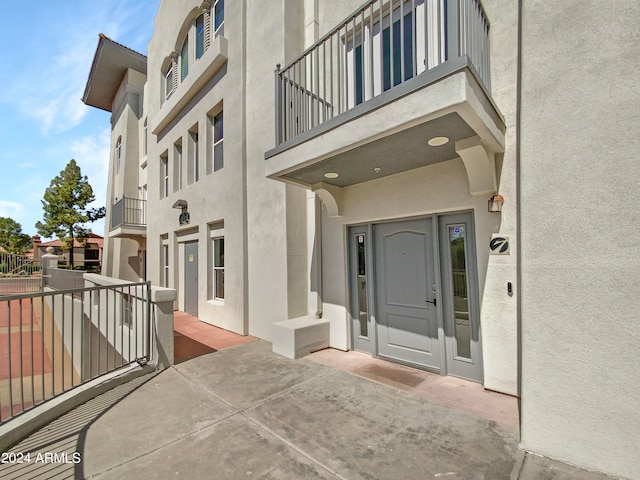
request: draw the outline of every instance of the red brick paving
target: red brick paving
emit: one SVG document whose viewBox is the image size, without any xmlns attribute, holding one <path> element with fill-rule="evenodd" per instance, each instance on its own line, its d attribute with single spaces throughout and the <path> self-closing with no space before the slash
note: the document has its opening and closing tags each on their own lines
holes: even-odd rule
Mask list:
<svg viewBox="0 0 640 480">
<path fill-rule="evenodd" d="M 8 327 L 9 314 L 10 312 L 11 322 L 11 326 L 19 326 L 20 322 L 23 325 L 30 325 L 32 321 L 31 314 L 31 303 L 26 299 L 21 301 L 16 299 L 9 302 L 5 301 L 0 301 L 0 327 Z M 22 304 L 22 317 L 20 317 L 20 304 Z M 38 322 L 36 318 L 32 318 L 34 322 Z M 33 316 L 35 317 L 35 311 Z"/>
<path fill-rule="evenodd" d="M 11 378 L 20 378 L 20 359 L 22 356 L 22 371 L 24 376 L 36 375 L 44 373 L 49 373 L 53 370 L 49 356 L 45 351 L 44 358 L 44 371 L 43 368 L 43 352 L 42 335 L 40 331 L 33 331 L 33 348 L 31 348 L 31 332 L 27 331 L 22 333 L 22 349 L 20 349 L 20 332 L 15 332 L 11 331 Z M 5 360 L 9 358 L 9 335 L 5 333 L 0 335 L 0 356 L 3 360 L 0 364 L 0 381 L 9 378 L 9 366 Z M 32 352 L 33 354 L 33 367 L 32 364 Z"/>
<path fill-rule="evenodd" d="M 256 337 L 240 335 L 218 327 L 213 326 L 196 318 L 184 312 L 176 311 L 174 314 L 174 354 L 175 364 L 189 359 L 225 348 L 250 342 L 257 340 Z"/>
</svg>

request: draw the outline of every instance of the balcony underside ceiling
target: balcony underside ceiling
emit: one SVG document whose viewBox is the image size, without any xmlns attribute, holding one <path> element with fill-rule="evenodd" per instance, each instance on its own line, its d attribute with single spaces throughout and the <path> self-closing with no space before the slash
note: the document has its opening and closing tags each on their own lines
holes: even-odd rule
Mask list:
<svg viewBox="0 0 640 480">
<path fill-rule="evenodd" d="M 410 170 L 450 160 L 459 157 L 455 149 L 455 142 L 475 136 L 476 132 L 456 113 L 451 113 L 444 116 L 385 137 L 336 155 L 321 162 L 315 163 L 282 176 L 296 183 L 307 185 L 323 183 L 339 187 L 345 187 Z M 427 142 L 434 137 L 446 137 L 450 140 L 443 146 L 429 146 Z M 334 179 L 327 178 L 323 175 L 330 172 L 337 173 L 338 177 Z"/>
</svg>

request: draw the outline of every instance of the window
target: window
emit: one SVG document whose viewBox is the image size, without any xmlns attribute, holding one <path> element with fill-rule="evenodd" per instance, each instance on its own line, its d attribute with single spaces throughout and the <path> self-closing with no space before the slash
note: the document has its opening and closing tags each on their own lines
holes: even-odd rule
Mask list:
<svg viewBox="0 0 640 480">
<path fill-rule="evenodd" d="M 224 238 L 225 234 L 224 227 L 224 221 L 218 221 L 208 225 L 209 229 L 209 241 L 207 247 L 207 260 L 208 264 L 207 275 L 207 296 L 208 300 L 224 300 L 225 296 L 224 285 Z"/>
<path fill-rule="evenodd" d="M 214 15 L 213 13 L 214 19 L 214 33 L 216 37 L 219 35 L 224 35 L 224 0 L 215 0 L 213 9 Z"/>
<path fill-rule="evenodd" d="M 224 138 L 223 131 L 223 112 L 221 112 L 213 118 L 213 171 L 217 171 L 223 168 L 224 162 L 224 158 L 223 142 Z"/>
<path fill-rule="evenodd" d="M 143 156 L 145 157 L 147 156 L 148 146 L 148 123 L 146 117 L 145 119 L 143 129 L 142 148 L 143 146 Z"/>
<path fill-rule="evenodd" d="M 214 299 L 218 299 L 220 300 L 224 299 L 224 237 L 219 238 L 214 238 L 213 243 L 214 263 L 213 267 L 214 271 Z"/>
<path fill-rule="evenodd" d="M 199 162 L 199 154 L 198 150 L 199 146 L 199 139 L 197 125 L 197 124 L 188 132 L 188 139 L 189 143 L 188 150 L 188 183 L 191 184 L 199 180 L 199 171 L 200 167 Z"/>
<path fill-rule="evenodd" d="M 165 73 L 165 82 L 164 87 L 165 95 L 165 99 L 168 99 L 172 93 L 174 88 L 173 75 L 173 65 L 171 64 L 168 68 L 168 69 Z"/>
<path fill-rule="evenodd" d="M 164 236 L 166 237 L 161 237 L 161 267 L 162 287 L 168 288 L 170 285 L 169 278 L 170 280 L 170 269 L 169 271 L 170 264 L 169 260 L 170 260 L 168 237 Z"/>
<path fill-rule="evenodd" d="M 132 297 L 130 294 L 122 293 L 121 296 L 122 303 L 121 304 L 122 310 L 121 315 L 122 313 L 121 324 L 130 328 L 133 324 L 133 306 Z"/>
<path fill-rule="evenodd" d="M 183 189 L 183 166 L 182 145 L 178 143 L 174 145 L 174 165 L 173 163 L 174 171 L 174 192 Z"/>
<path fill-rule="evenodd" d="M 411 11 L 404 15 L 402 29 L 400 25 L 400 19 L 393 22 L 393 42 L 391 42 L 390 28 L 388 27 L 383 30 L 383 55 L 384 63 L 383 67 L 384 79 L 383 87 L 385 91 L 391 88 L 391 77 L 393 74 L 393 87 L 404 81 L 413 77 L 413 41 L 412 32 L 413 16 Z M 401 46 L 401 33 L 405 33 L 404 34 Z M 391 53 L 391 47 L 393 44 L 393 53 Z M 404 72 L 402 72 L 402 66 L 404 63 Z M 393 60 L 393 67 L 390 65 Z"/>
<path fill-rule="evenodd" d="M 185 79 L 188 74 L 188 70 L 189 66 L 188 67 L 189 43 L 189 37 L 187 36 L 184 41 L 181 49 L 180 56 L 180 77 L 181 83 Z"/>
<path fill-rule="evenodd" d="M 115 152 L 116 162 L 116 174 L 119 173 L 121 161 L 122 137 L 118 137 L 117 141 L 116 142 Z"/>
<path fill-rule="evenodd" d="M 201 58 L 204 52 L 204 15 L 200 15 L 196 20 L 195 27 L 195 60 Z"/>
<path fill-rule="evenodd" d="M 161 198 L 166 198 L 169 194 L 169 171 L 168 156 L 166 153 L 160 157 L 161 163 Z"/>
</svg>

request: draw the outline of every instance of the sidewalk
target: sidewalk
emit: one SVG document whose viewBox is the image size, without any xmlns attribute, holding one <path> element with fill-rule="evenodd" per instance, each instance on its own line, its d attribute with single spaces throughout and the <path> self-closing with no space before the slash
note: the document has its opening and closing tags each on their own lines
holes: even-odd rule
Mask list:
<svg viewBox="0 0 640 480">
<path fill-rule="evenodd" d="M 228 479 L 251 478 L 280 479 L 411 479 L 434 478 L 471 479 L 571 479 L 598 480 L 607 478 L 524 453 L 517 446 L 517 429 L 460 409 L 436 404 L 418 394 L 380 383 L 346 371 L 355 362 L 344 357 L 350 353 L 328 350 L 294 362 L 271 352 L 271 343 L 259 340 L 191 359 L 153 376 L 141 378 L 113 390 L 72 411 L 14 447 L 12 452 L 31 455 L 29 463 L 0 465 L 0 478 Z M 400 373 L 397 384 L 404 384 Z"/>
</svg>

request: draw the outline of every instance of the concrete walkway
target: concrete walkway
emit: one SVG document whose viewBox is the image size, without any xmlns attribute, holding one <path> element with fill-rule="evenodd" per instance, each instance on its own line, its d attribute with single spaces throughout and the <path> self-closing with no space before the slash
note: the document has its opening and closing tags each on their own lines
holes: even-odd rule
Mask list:
<svg viewBox="0 0 640 480">
<path fill-rule="evenodd" d="M 14 447 L 11 452 L 23 455 L 23 463 L 0 465 L 0 478 L 201 479 L 430 479 L 574 479 L 594 480 L 609 478 L 523 453 L 517 446 L 517 433 L 514 428 L 459 409 L 444 406 L 407 392 L 338 368 L 307 359 L 292 361 L 272 353 L 269 342 L 255 341 L 189 360 L 151 377 L 143 377 L 111 391 L 75 409 Z"/>
</svg>

